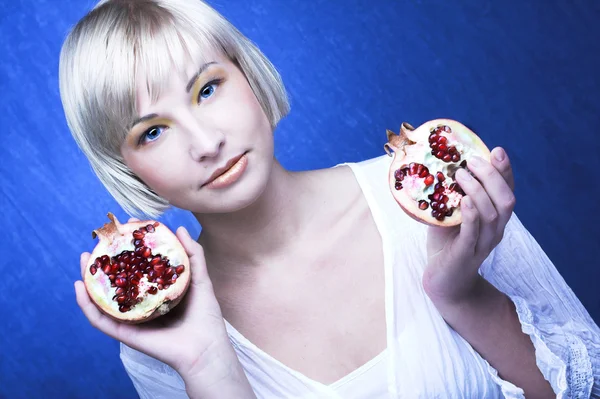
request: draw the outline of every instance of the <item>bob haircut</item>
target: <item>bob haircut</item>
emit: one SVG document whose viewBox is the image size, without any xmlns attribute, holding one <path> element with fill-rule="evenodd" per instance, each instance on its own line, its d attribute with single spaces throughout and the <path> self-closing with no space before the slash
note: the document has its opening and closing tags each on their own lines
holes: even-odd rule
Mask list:
<svg viewBox="0 0 600 399">
<path fill-rule="evenodd" d="M 60 94 L 68 126 L 76 142 L 88 159 L 93 170 L 109 192 L 129 215 L 157 218 L 169 207 L 169 203 L 154 192 L 125 165 L 120 149 L 132 122 L 138 117 L 135 95 L 136 89 L 136 75 L 141 69 L 145 72 L 150 96 L 154 102 L 166 87 L 167 78 L 175 71 L 182 72 L 186 60 L 204 63 L 203 51 L 217 52 L 227 57 L 241 69 L 267 117 L 273 129 L 289 111 L 288 98 L 279 74 L 272 64 L 257 47 L 218 12 L 201 0 L 101 0 L 85 17 L 80 20 L 68 35 L 61 50 L 59 68 Z"/>
</svg>

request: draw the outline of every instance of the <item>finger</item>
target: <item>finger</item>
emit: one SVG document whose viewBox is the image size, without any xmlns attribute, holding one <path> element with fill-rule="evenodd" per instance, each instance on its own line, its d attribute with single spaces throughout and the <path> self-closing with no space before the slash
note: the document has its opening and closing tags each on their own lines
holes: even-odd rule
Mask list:
<svg viewBox="0 0 600 399">
<path fill-rule="evenodd" d="M 140 220 L 140 219 L 132 217 L 130 219 L 129 217 L 128 223 L 135 222 L 141 221 Z"/>
<path fill-rule="evenodd" d="M 74 285 L 76 293 L 76 300 L 79 306 L 91 325 L 106 334 L 130 346 L 131 346 L 131 341 L 135 341 L 134 331 L 133 327 L 125 324 L 119 323 L 102 313 L 91 300 L 87 291 L 82 281 L 76 281 Z"/>
<path fill-rule="evenodd" d="M 80 262 L 81 276 L 83 280 L 85 275 L 85 270 L 88 265 L 89 259 L 91 254 L 87 252 L 83 252 L 80 257 Z"/>
<path fill-rule="evenodd" d="M 495 147 L 492 151 L 491 163 L 499 172 L 503 177 L 506 182 L 512 191 L 515 189 L 514 178 L 512 167 L 509 158 L 504 149 L 500 147 Z"/>
<path fill-rule="evenodd" d="M 480 220 L 479 213 L 472 200 L 468 195 L 462 198 L 460 206 L 462 221 L 460 228 L 460 232 L 457 240 L 455 246 L 456 251 L 460 254 L 464 254 L 468 256 L 472 256 L 475 254 L 480 232 Z"/>
<path fill-rule="evenodd" d="M 498 237 L 501 237 L 505 226 L 512 214 L 516 201 L 514 193 L 506 179 L 512 179 L 512 173 L 508 166 L 508 177 L 505 177 L 496 167 L 480 158 L 474 157 L 468 164 L 469 168 L 482 184 L 491 200 L 498 213 L 496 236 L 497 241 L 499 241 Z M 504 165 L 509 165 L 507 161 Z M 507 158 L 503 158 L 506 162 Z"/>
<path fill-rule="evenodd" d="M 493 204 L 488 194 L 481 183 L 474 178 L 464 169 L 459 169 L 455 175 L 458 182 L 466 195 L 470 197 L 479 214 L 479 235 L 476 249 L 476 252 L 489 250 L 495 238 L 497 229 L 498 213 Z"/>
<path fill-rule="evenodd" d="M 183 227 L 179 227 L 175 233 L 182 244 L 187 254 L 190 261 L 190 267 L 192 270 L 192 283 L 195 284 L 206 283 L 206 282 L 210 283 L 208 276 L 204 254 L 202 246 L 192 239 L 188 231 Z"/>
</svg>

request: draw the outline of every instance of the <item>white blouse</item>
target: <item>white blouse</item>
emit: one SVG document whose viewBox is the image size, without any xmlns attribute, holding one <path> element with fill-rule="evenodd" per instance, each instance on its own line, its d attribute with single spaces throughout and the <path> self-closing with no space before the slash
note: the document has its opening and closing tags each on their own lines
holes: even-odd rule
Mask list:
<svg viewBox="0 0 600 399">
<path fill-rule="evenodd" d="M 387 328 L 387 348 L 373 359 L 334 383 L 326 385 L 313 380 L 279 362 L 254 345 L 225 320 L 229 337 L 257 398 L 374 398 L 524 398 L 523 390 L 498 377 L 498 373 L 457 333 L 447 325 L 423 290 L 421 279 L 426 263 L 426 226 L 414 221 L 401 210 L 391 195 L 387 180 L 391 158 L 385 155 L 364 162 L 341 164 L 351 168 L 365 196 L 383 241 L 385 277 L 385 309 Z M 600 330 L 534 239 L 513 214 L 501 243 L 493 250 L 480 269 L 481 275 L 510 297 L 515 304 L 524 333 L 529 335 L 535 347 L 537 365 L 559 398 L 579 398 L 600 397 Z M 171 367 L 121 344 L 121 359 L 141 398 L 187 398 L 183 381 Z"/>
</svg>

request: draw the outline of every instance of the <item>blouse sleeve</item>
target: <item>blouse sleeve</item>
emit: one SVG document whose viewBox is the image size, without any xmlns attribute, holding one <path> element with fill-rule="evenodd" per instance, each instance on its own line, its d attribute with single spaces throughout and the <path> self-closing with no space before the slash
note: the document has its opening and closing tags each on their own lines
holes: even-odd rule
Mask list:
<svg viewBox="0 0 600 399">
<path fill-rule="evenodd" d="M 515 305 L 522 327 L 522 331 L 530 336 L 535 348 L 537 366 L 552 386 L 558 398 L 600 398 L 600 330 L 581 303 L 536 241 L 521 223 L 514 213 L 506 228 L 504 238 L 486 260 L 480 269 L 481 275 L 512 299 Z M 496 371 L 490 365 L 489 370 L 508 399 L 522 397 L 523 391 L 510 383 L 499 378 Z"/>
<path fill-rule="evenodd" d="M 126 371 L 132 381 L 135 388 L 138 394 L 141 399 L 188 399 L 183 380 L 176 371 L 167 365 L 159 361 L 133 349 L 121 343 L 120 356 Z"/>
</svg>

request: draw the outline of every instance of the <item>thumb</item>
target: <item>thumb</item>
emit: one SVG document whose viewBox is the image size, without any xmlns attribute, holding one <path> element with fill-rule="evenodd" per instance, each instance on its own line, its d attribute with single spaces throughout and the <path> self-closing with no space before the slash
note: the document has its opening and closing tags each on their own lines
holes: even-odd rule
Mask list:
<svg viewBox="0 0 600 399">
<path fill-rule="evenodd" d="M 189 258 L 193 284 L 197 284 L 203 282 L 210 282 L 208 275 L 203 247 L 195 241 L 190 235 L 186 228 L 182 227 L 179 227 L 176 232 L 177 237 L 183 246 Z"/>
</svg>

